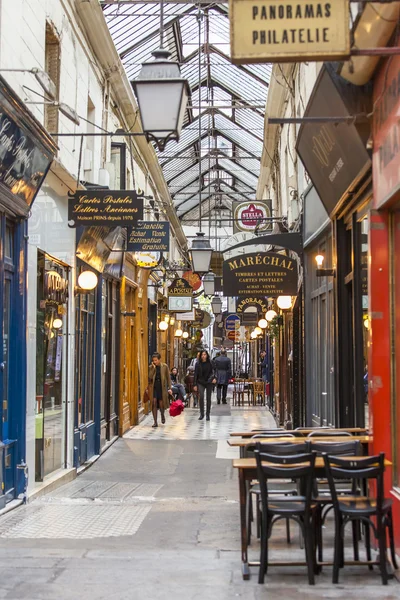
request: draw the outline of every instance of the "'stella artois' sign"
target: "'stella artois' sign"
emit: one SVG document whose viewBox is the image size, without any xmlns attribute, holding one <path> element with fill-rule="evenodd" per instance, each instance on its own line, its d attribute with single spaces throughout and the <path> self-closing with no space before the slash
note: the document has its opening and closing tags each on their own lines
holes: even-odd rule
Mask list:
<svg viewBox="0 0 400 600">
<path fill-rule="evenodd" d="M 230 0 L 229 16 L 230 15 L 232 61 L 236 63 L 317 61 L 342 59 L 348 57 L 350 52 L 349 7 L 349 0 L 334 0 L 330 2 L 290 0 Z"/>
</svg>

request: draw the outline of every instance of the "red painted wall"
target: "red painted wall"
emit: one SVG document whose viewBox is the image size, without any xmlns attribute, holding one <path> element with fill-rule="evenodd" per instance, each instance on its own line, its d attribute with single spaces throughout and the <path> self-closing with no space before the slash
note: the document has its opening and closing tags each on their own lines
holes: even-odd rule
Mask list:
<svg viewBox="0 0 400 600">
<path fill-rule="evenodd" d="M 370 314 L 371 315 L 368 366 L 369 390 L 369 408 L 370 426 L 373 439 L 370 449 L 370 453 L 378 453 L 383 451 L 389 460 L 393 460 L 392 449 L 392 440 L 393 432 L 391 400 L 392 392 L 391 388 L 390 319 L 390 267 L 391 263 L 390 248 L 389 213 L 385 211 L 371 211 L 370 243 L 369 286 Z M 393 491 L 392 486 L 393 467 L 386 469 L 385 480 L 385 496 L 394 498 L 394 523 L 397 553 L 400 552 L 400 497 Z M 400 330 L 396 344 L 400 362 Z"/>
</svg>

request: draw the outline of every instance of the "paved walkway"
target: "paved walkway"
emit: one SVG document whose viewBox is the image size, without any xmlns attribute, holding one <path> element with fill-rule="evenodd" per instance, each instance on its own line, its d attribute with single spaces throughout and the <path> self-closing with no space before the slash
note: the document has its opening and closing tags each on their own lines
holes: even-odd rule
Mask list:
<svg viewBox="0 0 400 600">
<path fill-rule="evenodd" d="M 257 585 L 257 569 L 252 569 L 251 581 L 243 582 L 241 575 L 238 493 L 237 475 L 233 470 L 225 442 L 218 438 L 242 420 L 240 427 L 259 419 L 269 421 L 267 411 L 250 411 L 239 414 L 227 408 L 225 416 L 218 416 L 216 406 L 209 428 L 189 411 L 157 431 L 158 440 L 150 433 L 147 421 L 114 444 L 92 467 L 73 482 L 48 495 L 8 514 L 0 520 L 0 599 L 15 600 L 110 600 L 231 600 L 235 598 L 279 600 L 331 599 L 345 597 L 390 600 L 400 597 L 400 586 L 392 580 L 388 587 L 381 586 L 378 571 L 369 572 L 365 567 L 344 569 L 339 586 L 332 586 L 330 568 L 326 568 L 314 587 L 308 586 L 304 567 L 271 569 L 264 585 Z M 273 537 L 272 559 L 291 556 L 303 559 L 303 551 L 298 548 L 296 529 L 293 525 L 293 543 L 289 546 L 285 543 L 283 531 L 277 528 Z M 260 550 L 254 540 L 250 555 L 256 559 Z M 202 439 L 187 439 L 188 432 L 201 433 Z M 327 545 L 332 542 L 329 532 L 325 536 Z"/>
</svg>

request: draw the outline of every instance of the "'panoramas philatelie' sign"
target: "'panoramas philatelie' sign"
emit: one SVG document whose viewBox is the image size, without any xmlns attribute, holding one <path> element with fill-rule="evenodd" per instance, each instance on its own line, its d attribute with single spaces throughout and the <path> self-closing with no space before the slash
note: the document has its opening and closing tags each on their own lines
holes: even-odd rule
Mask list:
<svg viewBox="0 0 400 600">
<path fill-rule="evenodd" d="M 266 313 L 268 310 L 268 305 L 262 298 L 250 297 L 244 298 L 238 298 L 236 311 L 239 315 L 243 313 L 249 308 L 257 308 L 257 313 Z"/>
<path fill-rule="evenodd" d="M 332 0 L 331 2 L 290 0 L 230 0 L 229 9 L 231 40 L 231 57 L 233 63 L 280 62 L 295 62 L 313 60 L 336 60 L 348 57 L 350 53 L 349 0 Z"/>
<path fill-rule="evenodd" d="M 112 191 L 108 190 L 97 190 L 95 191 L 78 191 L 73 194 L 69 194 L 68 207 L 68 220 L 72 223 L 68 225 L 73 228 L 80 226 L 100 226 L 115 227 L 119 226 L 124 227 L 136 225 L 137 221 L 143 219 L 143 197 L 140 197 L 135 191 L 119 190 Z"/>
<path fill-rule="evenodd" d="M 149 221 L 147 222 L 141 222 L 136 228 L 128 228 L 127 246 L 127 250 L 135 252 L 150 251 L 167 252 L 169 251 L 170 229 L 170 224 L 167 222 Z"/>
<path fill-rule="evenodd" d="M 243 255 L 224 261 L 223 268 L 223 287 L 225 296 L 264 296 L 297 295 L 298 275 L 297 264 L 295 260 L 285 255 L 270 252 Z"/>
</svg>

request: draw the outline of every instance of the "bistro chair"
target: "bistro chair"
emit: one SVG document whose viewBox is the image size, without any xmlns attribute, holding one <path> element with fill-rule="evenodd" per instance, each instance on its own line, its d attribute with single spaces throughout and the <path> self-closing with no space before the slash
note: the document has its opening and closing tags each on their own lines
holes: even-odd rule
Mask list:
<svg viewBox="0 0 400 600">
<path fill-rule="evenodd" d="M 259 578 L 259 584 L 264 583 L 264 579 L 268 566 L 268 541 L 274 524 L 281 519 L 292 519 L 298 523 L 303 534 L 309 583 L 311 585 L 315 584 L 314 574 L 316 570 L 314 537 L 313 533 L 317 504 L 312 501 L 312 486 L 316 453 L 309 453 L 285 455 L 276 455 L 264 452 L 261 444 L 257 444 L 257 448 L 254 452 L 256 458 L 258 479 L 260 483 L 262 520 L 261 521 L 261 540 Z M 270 479 L 288 478 L 301 481 L 301 493 L 293 496 L 271 496 L 268 487 Z"/>
<path fill-rule="evenodd" d="M 259 400 L 260 401 L 260 405 L 265 406 L 265 383 L 266 382 L 258 380 L 260 381 L 254 381 L 253 386 L 253 405 L 257 405 Z"/>
<path fill-rule="evenodd" d="M 273 454 L 295 454 L 309 452 L 309 442 L 305 441 L 304 444 L 293 444 L 285 442 L 281 442 L 264 444 L 257 442 L 250 444 L 246 447 L 246 458 L 254 456 L 254 451 L 258 443 L 265 452 Z M 256 500 L 257 537 L 260 538 L 260 526 L 261 518 L 259 502 L 260 496 L 260 486 L 258 481 L 250 483 L 247 500 L 248 512 L 247 518 L 248 546 L 251 542 L 251 524 L 254 519 L 253 514 L 253 495 Z M 298 493 L 292 481 L 285 478 L 281 485 L 289 485 L 289 488 L 270 489 L 270 494 L 291 495 Z M 287 518 L 286 527 L 287 542 L 291 543 L 290 532 L 290 522 Z M 265 435 L 260 434 L 252 437 L 252 439 L 265 438 Z M 287 433 L 284 437 L 290 438 L 295 436 Z M 274 436 L 267 436 L 272 438 Z"/>
<path fill-rule="evenodd" d="M 243 379 L 235 379 L 234 383 L 233 396 L 233 404 L 235 407 L 236 403 L 239 407 L 240 405 L 241 400 L 244 407 L 245 382 Z"/>
<path fill-rule="evenodd" d="M 326 477 L 322 478 L 315 478 L 313 490 L 314 498 L 318 502 L 317 525 L 316 529 L 317 537 L 318 561 L 323 563 L 323 544 L 322 531 L 327 515 L 333 508 L 333 503 Z M 311 444 L 311 449 L 319 456 L 326 454 L 334 456 L 359 456 L 361 453 L 361 445 L 359 441 L 355 439 L 348 442 L 322 441 L 316 441 Z M 335 480 L 337 493 L 340 495 L 361 495 L 360 487 L 356 480 Z M 359 560 L 358 553 L 358 541 L 359 537 L 358 524 L 354 521 L 352 525 L 354 560 Z"/>
<path fill-rule="evenodd" d="M 320 429 L 310 432 L 307 436 L 308 438 L 313 437 L 319 437 L 323 436 L 326 437 L 330 436 L 335 437 L 333 436 L 342 437 L 354 437 L 350 432 L 344 431 L 338 431 L 334 429 L 330 429 L 328 428 L 326 429 Z"/>
<path fill-rule="evenodd" d="M 335 515 L 335 537 L 334 550 L 333 583 L 339 583 L 339 568 L 344 566 L 344 531 L 347 523 L 355 521 L 362 521 L 365 525 L 367 559 L 369 563 L 369 567 L 372 568 L 370 543 L 370 529 L 372 529 L 379 546 L 379 564 L 382 580 L 382 584 L 387 585 L 388 581 L 386 543 L 386 529 L 388 529 L 391 555 L 393 567 L 397 569 L 395 551 L 392 512 L 392 499 L 384 499 L 384 452 L 378 455 L 367 457 L 356 457 L 349 459 L 323 454 Z M 375 481 L 375 496 L 339 496 L 336 481 L 344 479 L 369 482 L 371 480 Z"/>
</svg>

